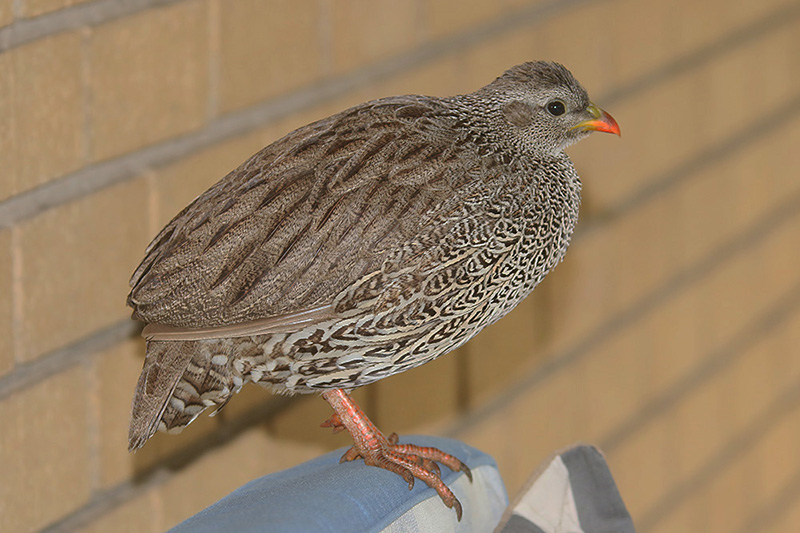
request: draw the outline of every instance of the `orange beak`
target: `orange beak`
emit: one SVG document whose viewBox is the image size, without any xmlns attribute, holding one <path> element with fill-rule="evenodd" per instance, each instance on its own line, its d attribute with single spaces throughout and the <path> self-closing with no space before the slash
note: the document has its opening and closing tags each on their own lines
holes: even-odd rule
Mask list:
<svg viewBox="0 0 800 533">
<path fill-rule="evenodd" d="M 578 129 L 584 131 L 594 131 L 612 133 L 621 136 L 620 128 L 615 119 L 610 114 L 591 103 L 586 109 L 593 118 L 579 123 L 570 129 Z"/>
</svg>

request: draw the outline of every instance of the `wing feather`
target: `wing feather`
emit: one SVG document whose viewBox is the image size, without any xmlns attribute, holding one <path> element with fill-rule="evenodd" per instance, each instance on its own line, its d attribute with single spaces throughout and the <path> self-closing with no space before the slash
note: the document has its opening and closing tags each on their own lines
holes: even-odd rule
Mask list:
<svg viewBox="0 0 800 533">
<path fill-rule="evenodd" d="M 261 151 L 192 202 L 157 235 L 132 278 L 128 302 L 134 309 L 134 317 L 146 322 L 186 328 L 210 328 L 288 316 L 331 304 L 340 292 L 359 279 L 381 269 L 388 254 L 409 240 L 430 220 L 432 207 L 455 197 L 481 160 L 459 137 L 456 118 L 447 115 L 447 107 L 435 98 L 408 96 L 380 100 L 359 106 L 299 129 Z"/>
</svg>

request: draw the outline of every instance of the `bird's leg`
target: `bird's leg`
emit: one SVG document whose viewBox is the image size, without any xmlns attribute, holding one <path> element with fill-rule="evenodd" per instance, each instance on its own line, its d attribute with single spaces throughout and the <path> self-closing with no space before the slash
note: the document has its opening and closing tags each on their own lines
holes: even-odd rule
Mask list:
<svg viewBox="0 0 800 533">
<path fill-rule="evenodd" d="M 447 507 L 455 509 L 459 522 L 462 515 L 462 508 L 460 503 L 452 492 L 441 479 L 437 461 L 454 471 L 464 471 L 472 481 L 470 469 L 458 459 L 435 448 L 418 446 L 407 444 L 398 444 L 398 437 L 394 433 L 387 439 L 368 418 L 349 395 L 343 389 L 334 389 L 322 393 L 323 398 L 331 405 L 336 413 L 321 425 L 325 427 L 332 427 L 335 432 L 346 428 L 353 438 L 354 444 L 341 458 L 341 462 L 350 461 L 362 457 L 367 465 L 377 466 L 398 473 L 409 485 L 409 489 L 413 488 L 415 478 L 420 479 L 437 492 Z"/>
</svg>

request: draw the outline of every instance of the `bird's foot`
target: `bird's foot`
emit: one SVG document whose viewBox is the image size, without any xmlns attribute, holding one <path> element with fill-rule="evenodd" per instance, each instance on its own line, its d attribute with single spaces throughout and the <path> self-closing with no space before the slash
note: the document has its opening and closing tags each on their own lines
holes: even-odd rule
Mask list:
<svg viewBox="0 0 800 533">
<path fill-rule="evenodd" d="M 410 444 L 399 444 L 397 434 L 393 433 L 387 438 L 375 427 L 347 393 L 338 389 L 325 392 L 322 396 L 331 404 L 336 412 L 333 416 L 322 424 L 323 427 L 332 427 L 335 433 L 347 428 L 354 440 L 354 446 L 343 455 L 340 461 L 345 463 L 362 457 L 367 465 L 376 466 L 397 473 L 409 484 L 409 490 L 413 488 L 416 479 L 420 479 L 437 492 L 447 507 L 455 509 L 459 522 L 462 516 L 462 506 L 453 493 L 441 479 L 441 472 L 437 462 L 443 464 L 454 471 L 463 471 L 472 481 L 472 474 L 468 467 L 457 458 L 436 448 L 418 446 Z"/>
</svg>

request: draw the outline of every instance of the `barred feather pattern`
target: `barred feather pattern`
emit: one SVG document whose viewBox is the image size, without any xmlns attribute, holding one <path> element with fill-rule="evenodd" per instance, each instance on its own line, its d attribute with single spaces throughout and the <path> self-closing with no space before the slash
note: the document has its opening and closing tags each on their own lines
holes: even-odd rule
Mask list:
<svg viewBox="0 0 800 533">
<path fill-rule="evenodd" d="M 281 318 L 281 328 L 258 334 L 168 341 L 151 339 L 134 401 L 129 443 L 132 449 L 140 447 L 156 430 L 179 431 L 207 407 L 221 408 L 244 383 L 253 382 L 284 394 L 355 388 L 420 365 L 453 350 L 516 307 L 564 256 L 579 214 L 580 180 L 562 148 L 588 134 L 580 129 L 556 127 L 527 101 L 541 89 L 568 102 L 571 108 L 583 110 L 588 104 L 587 94 L 563 67 L 546 62 L 517 66 L 477 93 L 448 98 L 404 96 L 369 102 L 294 131 L 254 156 L 185 208 L 155 238 L 133 276 L 128 300 L 137 319 L 170 327 L 204 330 Z M 284 320 L 320 307 L 331 311 L 312 320 Z M 592 117 L 575 112 L 574 121 Z"/>
<path fill-rule="evenodd" d="M 336 318 L 307 325 L 295 331 L 235 338 L 188 341 L 149 341 L 148 360 L 154 350 L 179 349 L 192 355 L 171 359 L 186 362 L 185 370 L 166 397 L 162 413 L 150 412 L 150 425 L 132 423 L 131 448 L 139 447 L 158 429 L 173 432 L 179 431 L 210 406 L 221 408 L 244 383 L 253 382 L 279 393 L 307 393 L 333 388 L 355 388 L 423 364 L 462 345 L 489 324 L 499 320 L 527 296 L 564 255 L 577 219 L 581 184 L 568 160 L 559 160 L 544 168 L 535 170 L 528 179 L 500 179 L 490 191 L 477 193 L 407 246 L 387 258 L 381 270 L 352 284 L 334 300 Z"/>
</svg>

